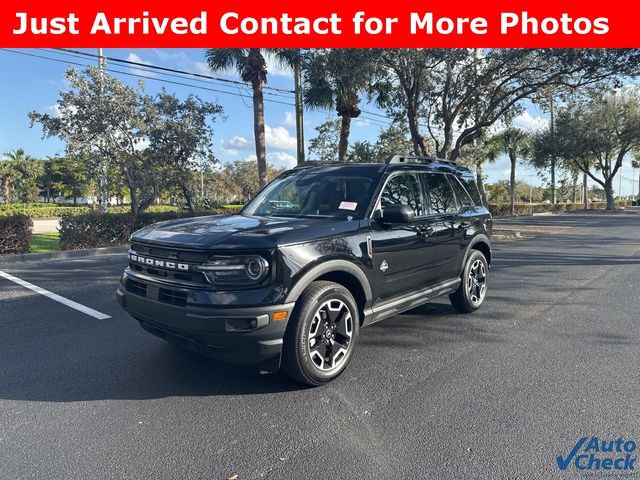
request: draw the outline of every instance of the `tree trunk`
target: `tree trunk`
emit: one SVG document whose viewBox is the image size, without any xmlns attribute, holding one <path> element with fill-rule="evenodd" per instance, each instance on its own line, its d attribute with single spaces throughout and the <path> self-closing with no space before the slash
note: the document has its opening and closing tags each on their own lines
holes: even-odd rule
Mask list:
<svg viewBox="0 0 640 480">
<path fill-rule="evenodd" d="M 515 191 L 516 185 L 515 181 L 516 175 L 516 166 L 517 158 L 513 153 L 509 155 L 510 159 L 511 166 L 510 171 L 510 215 L 515 215 Z"/>
<path fill-rule="evenodd" d="M 615 209 L 615 203 L 614 199 L 613 188 L 611 179 L 608 179 L 605 183 L 604 187 L 606 198 L 606 204 L 607 202 L 606 209 L 607 211 L 611 211 Z"/>
<path fill-rule="evenodd" d="M 9 203 L 10 191 L 10 178 L 9 174 L 4 174 L 2 177 L 3 202 L 3 203 L 7 204 Z"/>
<path fill-rule="evenodd" d="M 255 147 L 257 160 L 259 187 L 262 188 L 267 184 L 266 142 L 265 135 L 264 104 L 262 79 L 256 79 L 252 81 L 253 97 L 254 129 Z"/>
<path fill-rule="evenodd" d="M 477 185 L 480 193 L 481 194 L 481 198 L 483 205 L 488 207 L 488 200 L 486 192 L 483 181 L 483 167 L 481 163 L 477 165 L 476 170 Z"/>
<path fill-rule="evenodd" d="M 588 208 L 588 176 L 586 172 L 583 172 L 583 178 L 584 198 L 584 209 L 587 210 Z"/>
<path fill-rule="evenodd" d="M 351 117 L 347 115 L 342 115 L 339 145 L 339 149 L 338 151 L 339 157 L 338 161 L 343 162 L 347 161 L 347 151 L 349 139 L 350 129 Z"/>
<path fill-rule="evenodd" d="M 410 102 L 407 109 L 407 114 L 410 134 L 413 145 L 414 155 L 421 155 L 426 156 L 427 154 L 426 147 L 424 143 L 422 136 L 419 131 L 417 113 L 415 109 Z"/>
<path fill-rule="evenodd" d="M 193 197 L 190 192 L 185 183 L 181 181 L 180 183 L 180 187 L 182 191 L 189 210 L 192 214 L 195 214 L 195 206 L 193 202 Z"/>
</svg>

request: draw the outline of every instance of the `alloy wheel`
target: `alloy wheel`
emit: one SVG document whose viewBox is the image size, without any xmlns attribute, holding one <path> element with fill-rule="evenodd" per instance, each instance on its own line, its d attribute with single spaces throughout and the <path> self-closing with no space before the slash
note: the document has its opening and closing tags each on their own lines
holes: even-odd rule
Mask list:
<svg viewBox="0 0 640 480">
<path fill-rule="evenodd" d="M 308 339 L 308 354 L 315 367 L 324 372 L 330 372 L 338 369 L 346 358 L 352 344 L 353 326 L 353 317 L 350 310 L 342 300 L 333 299 L 325 302 L 317 309 L 310 324 Z"/>
<path fill-rule="evenodd" d="M 469 294 L 469 298 L 474 305 L 479 305 L 484 299 L 486 291 L 486 268 L 484 262 L 477 258 L 470 267 L 467 279 L 467 290 Z"/>
</svg>

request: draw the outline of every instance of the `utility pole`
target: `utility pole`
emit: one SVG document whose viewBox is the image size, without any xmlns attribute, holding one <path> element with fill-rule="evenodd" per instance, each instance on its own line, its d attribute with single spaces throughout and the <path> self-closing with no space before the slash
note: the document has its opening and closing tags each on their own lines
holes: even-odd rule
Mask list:
<svg viewBox="0 0 640 480">
<path fill-rule="evenodd" d="M 303 106 L 303 98 L 301 72 L 301 66 L 302 60 L 301 49 L 297 49 L 297 57 L 294 66 L 295 96 L 296 135 L 297 145 L 297 164 L 299 165 L 305 161 L 304 133 Z"/>
<path fill-rule="evenodd" d="M 555 130 L 554 105 L 555 97 L 555 93 L 552 88 L 550 95 L 550 128 L 552 149 L 551 166 L 551 200 L 552 204 L 556 204 L 555 173 L 556 175 L 556 153 Z"/>
<path fill-rule="evenodd" d="M 99 154 L 98 174 L 99 186 L 99 207 L 101 213 L 106 213 L 108 210 L 108 203 L 109 201 L 108 196 L 107 173 L 107 161 L 104 157 L 102 150 Z M 98 48 L 98 64 L 100 72 L 101 94 L 104 92 L 103 80 L 105 67 L 105 59 L 103 55 L 103 48 Z"/>
</svg>

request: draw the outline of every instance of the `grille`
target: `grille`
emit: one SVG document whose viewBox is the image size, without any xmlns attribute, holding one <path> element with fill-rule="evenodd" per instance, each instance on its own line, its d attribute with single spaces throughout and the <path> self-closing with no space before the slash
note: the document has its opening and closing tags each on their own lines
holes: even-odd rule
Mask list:
<svg viewBox="0 0 640 480">
<path fill-rule="evenodd" d="M 134 271 L 167 282 L 172 282 L 178 284 L 203 287 L 211 287 L 202 272 L 177 270 L 154 265 L 147 265 L 135 262 L 130 262 L 129 267 Z M 199 252 L 185 251 L 137 243 L 132 243 L 131 249 L 137 254 L 149 258 L 167 261 L 183 263 L 191 265 L 198 265 L 207 262 L 207 254 Z"/>
<path fill-rule="evenodd" d="M 158 300 L 165 303 L 177 306 L 185 306 L 187 302 L 187 293 L 170 289 L 160 288 L 158 296 Z"/>
<path fill-rule="evenodd" d="M 146 296 L 147 290 L 147 285 L 143 283 L 133 280 L 129 278 L 126 282 L 126 286 L 125 287 L 127 291 L 136 295 L 142 296 Z"/>
</svg>

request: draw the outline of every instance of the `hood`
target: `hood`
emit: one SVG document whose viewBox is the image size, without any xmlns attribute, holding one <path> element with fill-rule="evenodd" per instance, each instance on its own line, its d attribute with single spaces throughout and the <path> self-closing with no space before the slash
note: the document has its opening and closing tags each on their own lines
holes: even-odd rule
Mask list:
<svg viewBox="0 0 640 480">
<path fill-rule="evenodd" d="M 305 242 L 358 230 L 359 223 L 356 219 L 352 221 L 329 219 L 304 219 L 272 218 L 253 216 L 236 215 L 230 216 L 219 215 L 167 221 L 148 226 L 134 233 L 131 240 L 137 242 L 191 249 L 237 249 L 272 248 L 281 245 Z"/>
</svg>

